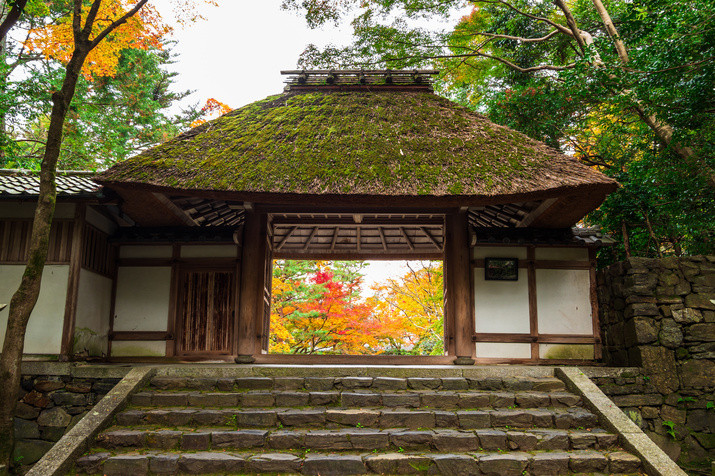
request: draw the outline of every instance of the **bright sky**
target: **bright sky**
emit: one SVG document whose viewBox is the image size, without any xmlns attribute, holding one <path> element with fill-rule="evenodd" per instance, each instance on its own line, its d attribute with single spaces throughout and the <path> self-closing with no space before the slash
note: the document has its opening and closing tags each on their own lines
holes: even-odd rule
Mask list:
<svg viewBox="0 0 715 476">
<path fill-rule="evenodd" d="M 206 7 L 202 9 L 205 20 L 192 24 L 186 29 L 177 28 L 173 38 L 178 42 L 173 51 L 179 55 L 171 69 L 179 73 L 176 79 L 176 90 L 196 90 L 191 102 L 203 104 L 208 98 L 212 97 L 235 108 L 281 92 L 284 85 L 280 71 L 284 69 L 294 69 L 299 56 L 308 44 L 313 43 L 320 46 L 331 44 L 348 44 L 350 40 L 350 25 L 341 28 L 331 27 L 313 31 L 307 27 L 304 19 L 295 12 L 281 10 L 279 0 L 218 0 L 219 7 Z M 170 0 L 153 0 L 166 19 L 170 17 Z"/>
</svg>

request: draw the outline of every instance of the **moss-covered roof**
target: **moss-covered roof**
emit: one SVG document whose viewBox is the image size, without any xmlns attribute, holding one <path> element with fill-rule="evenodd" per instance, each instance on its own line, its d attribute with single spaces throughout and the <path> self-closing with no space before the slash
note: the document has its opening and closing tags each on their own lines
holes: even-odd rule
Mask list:
<svg viewBox="0 0 715 476">
<path fill-rule="evenodd" d="M 522 194 L 553 189 L 577 189 L 586 185 L 609 191 L 617 187 L 614 181 L 543 144 L 508 128 L 494 124 L 482 116 L 429 92 L 353 92 L 289 93 L 271 97 L 240 108 L 114 166 L 97 177 L 101 183 L 143 184 L 195 191 L 208 190 L 288 194 L 333 194 L 401 196 L 490 196 Z"/>
</svg>

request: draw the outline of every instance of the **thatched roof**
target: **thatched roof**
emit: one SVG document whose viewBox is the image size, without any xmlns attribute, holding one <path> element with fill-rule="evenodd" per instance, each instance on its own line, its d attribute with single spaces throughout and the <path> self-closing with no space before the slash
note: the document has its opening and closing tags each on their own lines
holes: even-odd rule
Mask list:
<svg viewBox="0 0 715 476">
<path fill-rule="evenodd" d="M 397 196 L 452 196 L 491 197 L 557 190 L 566 193 L 591 190 L 604 194 L 616 189 L 616 182 L 547 146 L 511 129 L 497 125 L 480 115 L 429 92 L 318 91 L 277 95 L 240 108 L 114 166 L 96 178 L 104 184 L 145 185 L 184 190 L 279 194 Z"/>
</svg>

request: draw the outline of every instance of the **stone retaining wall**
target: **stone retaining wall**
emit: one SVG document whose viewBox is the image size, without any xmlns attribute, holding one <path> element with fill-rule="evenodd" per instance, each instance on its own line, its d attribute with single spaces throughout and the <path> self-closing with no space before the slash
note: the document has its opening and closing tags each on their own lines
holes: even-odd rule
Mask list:
<svg viewBox="0 0 715 476">
<path fill-rule="evenodd" d="M 68 375 L 22 375 L 21 392 L 15 415 L 15 435 L 16 441 L 13 461 L 19 473 L 24 473 L 24 470 L 37 461 L 109 391 L 119 382 L 119 378 L 78 378 Z"/>
<path fill-rule="evenodd" d="M 594 377 L 595 382 L 672 457 L 684 465 L 706 465 L 715 458 L 715 256 L 654 259 L 634 258 L 615 264 L 599 272 L 599 304 L 605 363 L 612 366 L 629 366 L 640 368 Z"/>
</svg>

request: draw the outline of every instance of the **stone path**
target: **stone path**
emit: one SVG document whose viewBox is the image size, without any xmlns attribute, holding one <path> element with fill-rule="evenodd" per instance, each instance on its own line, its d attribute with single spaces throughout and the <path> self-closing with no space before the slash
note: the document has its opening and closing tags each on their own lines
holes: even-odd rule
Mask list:
<svg viewBox="0 0 715 476">
<path fill-rule="evenodd" d="M 555 378 L 464 378 L 324 377 L 153 378 L 147 388 L 132 396 L 131 405 L 116 416 L 115 424 L 98 435 L 92 450 L 77 461 L 73 474 L 139 475 L 148 474 L 229 474 L 266 473 L 326 475 L 377 474 L 517 475 L 551 475 L 585 473 L 641 474 L 641 461 L 619 448 L 617 436 L 598 428 L 597 417 L 583 407 L 580 397 L 566 391 L 564 383 Z"/>
</svg>

